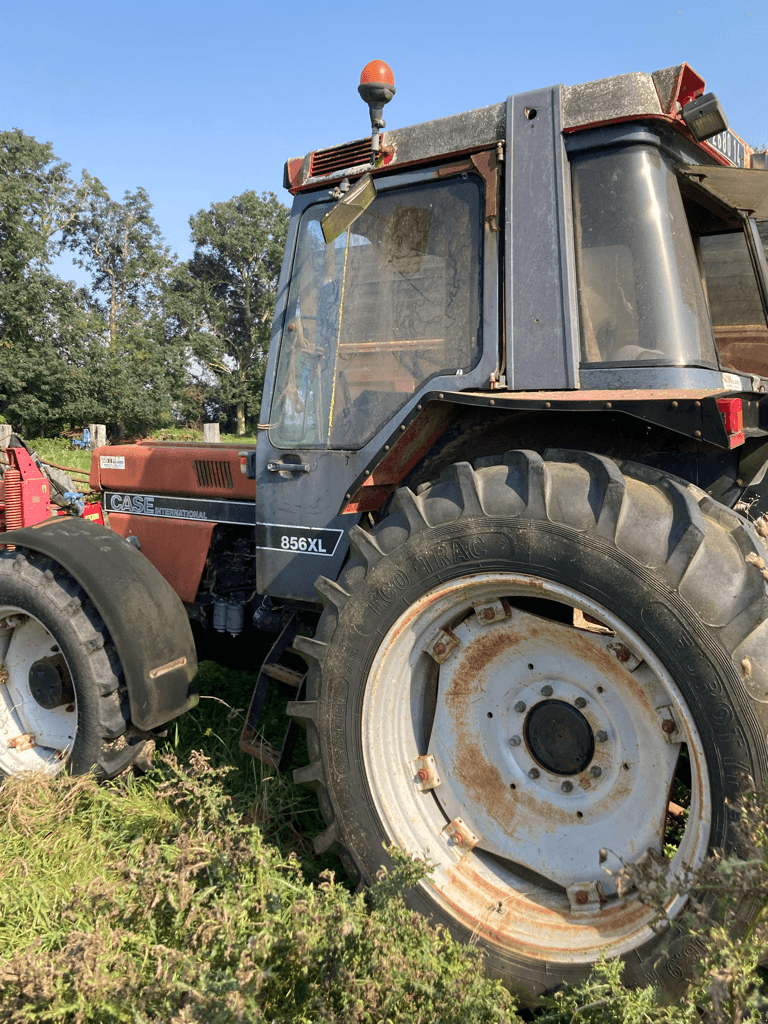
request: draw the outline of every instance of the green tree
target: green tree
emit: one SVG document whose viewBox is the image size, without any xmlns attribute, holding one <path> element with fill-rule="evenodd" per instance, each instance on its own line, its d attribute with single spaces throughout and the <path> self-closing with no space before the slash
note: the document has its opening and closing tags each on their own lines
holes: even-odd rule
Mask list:
<svg viewBox="0 0 768 1024">
<path fill-rule="evenodd" d="M 70 364 L 70 353 L 82 352 L 93 332 L 94 320 L 85 294 L 72 283 L 61 281 L 49 271 L 50 260 L 62 247 L 64 234 L 88 200 L 90 185 L 86 175 L 78 184 L 69 176 L 69 165 L 56 158 L 50 143 L 41 143 L 18 129 L 0 132 L 0 412 L 19 429 L 34 430 L 60 427 L 73 415 L 75 419 L 84 395 L 85 379 L 77 367 Z"/>
<path fill-rule="evenodd" d="M 94 308 L 102 320 L 101 336 L 90 346 L 87 357 L 93 389 L 91 405 L 94 414 L 121 432 L 170 421 L 174 401 L 184 388 L 184 346 L 169 327 L 163 304 L 163 297 L 175 262 L 152 216 L 152 205 L 145 189 L 126 191 L 123 202 L 114 201 L 98 179 L 89 177 L 90 193 L 88 200 L 65 230 L 67 246 L 75 253 L 75 263 L 90 273 L 92 281 L 89 291 Z"/>
<path fill-rule="evenodd" d="M 191 236 L 196 248 L 190 261 L 177 267 L 166 305 L 183 330 L 193 355 L 198 390 L 205 390 L 208 402 L 235 409 L 238 434 L 245 434 L 246 416 L 258 414 L 267 350 L 288 223 L 288 211 L 272 192 L 247 191 L 225 202 L 215 203 L 190 218 Z"/>
</svg>

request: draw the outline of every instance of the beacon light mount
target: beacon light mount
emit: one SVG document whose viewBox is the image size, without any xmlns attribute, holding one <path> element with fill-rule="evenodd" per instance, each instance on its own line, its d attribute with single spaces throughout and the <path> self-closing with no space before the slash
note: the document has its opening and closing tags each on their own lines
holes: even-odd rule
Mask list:
<svg viewBox="0 0 768 1024">
<path fill-rule="evenodd" d="M 390 101 L 395 94 L 394 74 L 388 64 L 381 60 L 372 60 L 362 70 L 358 92 L 369 108 L 371 121 L 371 139 L 372 161 L 374 163 L 380 148 L 380 134 L 386 123 L 383 118 L 383 106 Z"/>
</svg>

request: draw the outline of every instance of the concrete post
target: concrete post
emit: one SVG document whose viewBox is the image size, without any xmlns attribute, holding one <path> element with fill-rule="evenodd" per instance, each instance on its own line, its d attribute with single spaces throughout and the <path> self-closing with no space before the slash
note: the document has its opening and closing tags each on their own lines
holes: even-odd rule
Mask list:
<svg viewBox="0 0 768 1024">
<path fill-rule="evenodd" d="M 203 423 L 203 439 L 205 443 L 220 443 L 220 427 L 219 423 Z"/>
<path fill-rule="evenodd" d="M 93 449 L 107 445 L 106 425 L 90 423 L 87 425 L 91 435 L 91 448 Z"/>
</svg>

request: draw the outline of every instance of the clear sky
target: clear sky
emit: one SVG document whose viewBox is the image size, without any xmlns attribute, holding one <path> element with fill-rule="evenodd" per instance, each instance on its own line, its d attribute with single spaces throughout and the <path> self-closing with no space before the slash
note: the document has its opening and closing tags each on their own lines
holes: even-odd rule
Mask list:
<svg viewBox="0 0 768 1024">
<path fill-rule="evenodd" d="M 650 71 L 687 61 L 722 100 L 732 128 L 753 146 L 768 146 L 768 0 L 700 0 L 641 0 L 634 4 L 613 0 L 549 0 L 420 3 L 416 0 L 330 4 L 252 0 L 131 0 L 41 0 L 29 4 L 7 1 L 2 14 L 3 58 L 0 66 L 2 129 L 17 127 L 52 146 L 77 176 L 83 167 L 101 179 L 115 199 L 139 185 L 147 188 L 165 241 L 184 259 L 190 255 L 188 218 L 200 209 L 249 189 L 274 191 L 288 204 L 291 197 L 281 189 L 284 159 L 369 134 L 368 113 L 356 90 L 362 68 L 373 57 L 387 60 L 394 70 L 397 94 L 384 113 L 391 129 L 497 102 L 510 94 L 559 83 L 571 84 L 633 71 Z"/>
</svg>

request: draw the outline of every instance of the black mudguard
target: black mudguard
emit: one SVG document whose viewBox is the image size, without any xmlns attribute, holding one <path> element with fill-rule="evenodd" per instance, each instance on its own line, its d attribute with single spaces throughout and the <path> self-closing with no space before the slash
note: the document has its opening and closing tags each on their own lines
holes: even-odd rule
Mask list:
<svg viewBox="0 0 768 1024">
<path fill-rule="evenodd" d="M 0 543 L 30 549 L 54 559 L 83 587 L 99 612 L 114 643 L 123 668 L 129 697 L 132 722 L 141 730 L 155 729 L 198 703 L 190 684 L 198 671 L 195 647 L 186 611 L 177 594 L 143 554 L 121 537 L 101 525 L 73 517 L 58 517 L 33 526 L 0 534 Z"/>
</svg>

